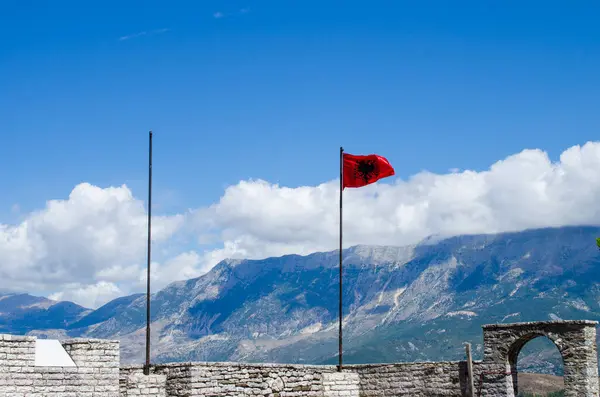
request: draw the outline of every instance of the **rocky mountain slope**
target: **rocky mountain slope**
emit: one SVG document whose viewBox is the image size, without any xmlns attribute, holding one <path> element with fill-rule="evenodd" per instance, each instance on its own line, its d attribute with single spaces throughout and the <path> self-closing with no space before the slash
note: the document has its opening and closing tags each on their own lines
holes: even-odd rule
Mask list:
<svg viewBox="0 0 600 397">
<path fill-rule="evenodd" d="M 68 326 L 83 317 L 92 312 L 92 311 L 71 302 L 58 302 L 46 298 L 33 296 L 26 294 L 0 294 L 0 333 L 22 334 L 33 330 L 44 329 L 60 329 Z"/>
<path fill-rule="evenodd" d="M 481 356 L 482 342 L 481 325 L 486 323 L 565 319 L 600 319 L 600 253 L 594 244 L 600 227 L 564 227 L 489 235 L 462 236 L 445 239 L 429 239 L 418 245 L 406 247 L 357 246 L 344 250 L 344 341 L 345 363 L 460 359 L 464 357 L 463 342 L 473 343 L 475 359 Z M 338 256 L 336 251 L 301 256 L 294 255 L 258 260 L 224 260 L 203 277 L 174 283 L 152 295 L 152 342 L 155 361 L 196 360 L 264 361 L 306 363 L 333 363 L 337 361 Z M 63 332 L 67 335 L 121 339 L 124 362 L 142 362 L 145 326 L 145 295 L 135 295 L 121 298 L 51 331 L 51 324 L 26 328 L 38 334 Z M 526 346 L 522 354 L 526 368 L 548 373 L 562 374 L 560 358 L 553 345 L 535 340 Z"/>
</svg>

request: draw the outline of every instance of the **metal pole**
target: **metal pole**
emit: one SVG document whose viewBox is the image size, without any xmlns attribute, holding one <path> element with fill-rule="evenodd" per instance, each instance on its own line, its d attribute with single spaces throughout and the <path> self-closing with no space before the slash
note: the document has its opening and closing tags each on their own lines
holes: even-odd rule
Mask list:
<svg viewBox="0 0 600 397">
<path fill-rule="evenodd" d="M 468 384 L 468 390 L 469 390 L 467 395 L 471 397 L 474 397 L 475 393 L 474 384 L 474 380 L 473 367 L 471 351 L 471 344 L 469 343 L 465 343 L 466 353 L 467 359 L 468 381 L 467 386 Z"/>
<path fill-rule="evenodd" d="M 149 171 L 148 194 L 148 231 L 147 254 L 147 294 L 146 301 L 147 305 L 146 334 L 146 358 L 144 370 L 144 375 L 149 375 L 150 369 L 150 285 L 151 263 L 151 214 L 152 204 L 151 200 L 152 196 L 152 130 L 149 133 Z"/>
<path fill-rule="evenodd" d="M 342 210 L 343 208 L 342 203 L 343 181 L 343 147 L 340 147 L 340 179 L 339 216 L 340 216 L 339 223 L 339 342 L 339 362 L 338 371 L 341 372 L 342 370 L 342 358 L 343 354 L 342 345 L 342 323 L 343 319 L 342 306 L 342 295 L 343 291 L 342 286 L 342 241 L 343 237 L 342 218 Z"/>
</svg>

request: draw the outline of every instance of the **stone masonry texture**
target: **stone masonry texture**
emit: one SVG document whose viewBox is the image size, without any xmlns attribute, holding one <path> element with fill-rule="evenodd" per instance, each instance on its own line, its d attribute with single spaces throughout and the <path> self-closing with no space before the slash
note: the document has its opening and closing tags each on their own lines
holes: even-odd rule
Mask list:
<svg viewBox="0 0 600 397">
<path fill-rule="evenodd" d="M 332 373 L 323 373 L 323 392 L 325 396 L 354 397 L 359 397 L 360 393 L 360 382 L 358 373 L 348 372 L 336 372 Z"/>
<path fill-rule="evenodd" d="M 433 362 L 429 363 L 409 363 L 382 365 L 375 364 L 365 365 L 353 365 L 345 368 L 358 374 L 360 383 L 360 397 L 395 396 L 433 397 L 442 396 L 461 396 L 466 395 L 466 382 L 467 378 L 466 363 L 456 362 Z"/>
<path fill-rule="evenodd" d="M 484 354 L 483 365 L 485 369 L 482 396 L 499 397 L 515 397 L 518 392 L 518 375 L 516 371 L 517 357 L 523 346 L 529 341 L 540 336 L 544 336 L 551 340 L 557 347 L 563 359 L 564 371 L 565 397 L 590 397 L 599 395 L 598 376 L 598 364 L 596 340 L 596 331 L 597 321 L 553 321 L 551 322 L 540 322 L 509 324 L 497 324 L 484 326 Z"/>
<path fill-rule="evenodd" d="M 74 339 L 61 342 L 77 366 L 68 368 L 58 367 L 35 367 L 35 337 L 0 335 L 0 397 L 35 397 L 39 396 L 50 397 L 119 397 L 119 343 L 115 341 L 109 341 L 96 339 Z"/>
<path fill-rule="evenodd" d="M 127 374 L 126 371 L 122 371 L 120 381 L 120 396 L 136 396 L 159 397 L 166 397 L 166 376 L 153 374 L 147 376 L 142 373 L 133 373 Z"/>
<path fill-rule="evenodd" d="M 119 396 L 180 397 L 222 397 L 253 396 L 276 397 L 366 397 L 411 396 L 418 397 L 469 396 L 467 364 L 463 361 L 357 365 L 347 365 L 341 373 L 333 366 L 225 363 L 176 363 L 151 366 L 149 375 L 143 375 L 142 366 L 119 366 L 119 342 L 95 339 L 74 339 L 61 342 L 77 367 L 35 367 L 35 337 L 0 335 L 0 397 L 115 397 Z M 484 360 L 473 362 L 474 396 L 497 397 L 515 397 L 518 392 L 518 375 L 516 371 L 516 361 L 521 348 L 534 337 L 544 336 L 552 340 L 563 357 L 565 377 L 565 395 L 571 397 L 585 397 L 598 396 L 598 363 L 596 341 L 596 321 L 560 321 L 510 324 L 483 325 L 484 341 Z"/>
<path fill-rule="evenodd" d="M 315 366 L 272 364 L 211 363 L 178 363 L 174 364 L 157 365 L 151 368 L 152 373 L 166 375 L 166 388 L 168 396 L 184 397 L 203 396 L 221 397 L 246 396 L 296 397 L 325 397 L 324 390 L 323 374 L 336 372 L 336 368 L 332 366 Z M 142 367 L 131 366 L 122 368 L 122 372 L 129 374 L 142 372 Z M 330 394 L 337 397 L 342 394 Z M 353 394 L 343 394 L 349 396 Z"/>
</svg>

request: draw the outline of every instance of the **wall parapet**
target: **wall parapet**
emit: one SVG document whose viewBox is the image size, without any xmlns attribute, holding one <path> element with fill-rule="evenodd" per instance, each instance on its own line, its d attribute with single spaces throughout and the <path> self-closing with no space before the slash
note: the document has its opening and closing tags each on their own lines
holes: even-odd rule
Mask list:
<svg viewBox="0 0 600 397">
<path fill-rule="evenodd" d="M 62 346 L 75 363 L 77 367 L 35 366 L 36 342 L 38 338 L 31 336 L 0 335 L 0 395 L 10 395 L 16 397 L 61 397 L 66 396 L 89 397 L 119 397 L 118 381 L 119 373 L 119 344 L 115 341 L 80 339 L 66 341 L 62 342 Z"/>
<path fill-rule="evenodd" d="M 139 373 L 134 373 L 130 374 L 123 374 L 120 378 L 120 395 L 125 397 L 134 396 L 161 397 L 166 397 L 166 376 L 154 374 L 146 375 Z"/>
<path fill-rule="evenodd" d="M 360 397 L 360 381 L 358 373 L 344 371 L 344 372 L 323 373 L 323 392 L 324 396 L 333 397 Z"/>
<path fill-rule="evenodd" d="M 183 396 L 190 397 L 210 395 L 217 397 L 240 395 L 273 396 L 271 395 L 313 397 L 377 397 L 384 395 L 424 397 L 429 396 L 463 396 L 466 389 L 466 363 L 462 361 L 450 361 L 446 362 L 426 362 L 346 365 L 342 373 L 337 372 L 337 367 L 332 365 L 317 365 L 205 362 L 168 363 L 151 366 L 151 374 L 166 374 L 166 388 L 168 396 Z M 133 373 L 141 374 L 144 369 L 141 365 L 122 366 L 122 378 Z M 477 371 L 480 362 L 474 362 Z"/>
<path fill-rule="evenodd" d="M 386 395 L 420 397 L 462 397 L 467 395 L 468 373 L 465 361 L 358 364 L 346 365 L 341 373 L 332 365 L 269 364 L 222 362 L 188 362 L 151 365 L 150 375 L 144 375 L 142 365 L 119 366 L 119 341 L 81 338 L 66 340 L 58 343 L 40 344 L 36 350 L 37 337 L 28 336 L 0 335 L 0 396 L 23 397 L 131 397 L 136 396 L 159 397 L 222 397 L 241 396 L 288 397 L 378 397 Z M 560 321 L 550 322 L 484 325 L 484 360 L 472 362 L 476 393 L 489 397 L 514 397 L 517 393 L 516 359 L 521 348 L 530 340 L 539 336 L 546 336 L 555 343 L 564 360 L 566 396 L 598 397 L 598 365 L 595 321 Z M 51 348 L 66 354 L 73 360 L 36 360 L 36 354 L 51 355 Z M 52 364 L 67 362 L 71 366 L 40 366 L 35 363 Z"/>
<path fill-rule="evenodd" d="M 563 325 L 566 326 L 591 326 L 595 327 L 598 325 L 598 321 L 590 320 L 559 320 L 555 321 L 544 321 L 530 322 L 510 323 L 506 323 L 486 324 L 482 325 L 482 329 L 486 330 L 507 329 L 513 329 L 533 327 L 536 328 L 541 328 L 546 326 L 550 326 L 554 327 Z"/>
</svg>

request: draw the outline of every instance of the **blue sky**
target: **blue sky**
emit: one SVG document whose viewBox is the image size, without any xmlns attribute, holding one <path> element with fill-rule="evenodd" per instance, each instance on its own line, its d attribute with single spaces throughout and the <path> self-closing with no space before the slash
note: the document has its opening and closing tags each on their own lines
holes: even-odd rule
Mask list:
<svg viewBox="0 0 600 397">
<path fill-rule="evenodd" d="M 222 194 L 224 188 L 243 179 L 259 178 L 289 186 L 313 185 L 336 178 L 339 145 L 352 153 L 378 152 L 388 157 L 402 178 L 424 169 L 442 173 L 451 168 L 485 169 L 495 161 L 525 148 L 542 148 L 555 157 L 568 146 L 596 138 L 600 123 L 597 108 L 600 91 L 600 31 L 598 2 L 485 2 L 399 1 L 395 2 L 321 1 L 30 1 L 3 1 L 0 5 L 0 117 L 1 122 L 0 172 L 0 214 L 9 221 L 14 203 L 26 212 L 43 206 L 49 198 L 64 198 L 77 182 L 87 181 L 100 186 L 128 184 L 137 196 L 145 196 L 147 130 L 155 130 L 155 201 L 167 212 L 214 203 Z M 148 34 L 118 40 L 144 31 Z"/>
<path fill-rule="evenodd" d="M 600 90 L 600 6 L 599 2 L 513 1 L 228 1 L 35 1 L 5 0 L 0 2 L 0 273 L 6 285 L 95 307 L 113 297 L 143 290 L 146 235 L 144 205 L 147 188 L 147 133 L 154 130 L 154 213 L 167 216 L 155 223 L 157 279 L 164 283 L 200 275 L 225 258 L 255 258 L 336 248 L 337 244 L 336 180 L 339 170 L 339 145 L 354 154 L 378 153 L 388 158 L 398 174 L 370 187 L 345 193 L 344 244 L 411 244 L 431 234 L 488 233 L 532 227 L 600 223 L 600 143 L 585 143 L 598 138 Z M 542 152 L 521 152 L 527 148 L 545 150 L 554 164 Z M 514 155 L 487 173 L 490 165 Z"/>
</svg>

